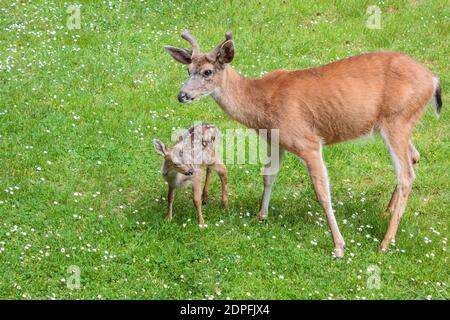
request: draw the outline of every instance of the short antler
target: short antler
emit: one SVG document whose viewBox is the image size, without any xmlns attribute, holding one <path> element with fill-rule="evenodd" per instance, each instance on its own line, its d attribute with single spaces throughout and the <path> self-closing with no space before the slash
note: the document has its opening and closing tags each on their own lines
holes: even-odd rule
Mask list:
<svg viewBox="0 0 450 320">
<path fill-rule="evenodd" d="M 226 32 L 225 36 L 226 40 L 226 41 L 231 40 L 232 40 L 232 32 Z"/>
<path fill-rule="evenodd" d="M 199 46 L 197 42 L 189 32 L 190 31 L 185 30 L 181 35 L 182 38 L 191 43 L 192 47 L 192 58 L 196 57 L 200 55 L 200 50 Z"/>
<path fill-rule="evenodd" d="M 218 53 L 219 53 L 220 49 L 224 43 L 230 40 L 232 40 L 232 32 L 226 32 L 225 35 L 225 40 L 218 45 L 215 49 L 208 54 L 208 58 L 211 60 L 215 60 Z"/>
</svg>

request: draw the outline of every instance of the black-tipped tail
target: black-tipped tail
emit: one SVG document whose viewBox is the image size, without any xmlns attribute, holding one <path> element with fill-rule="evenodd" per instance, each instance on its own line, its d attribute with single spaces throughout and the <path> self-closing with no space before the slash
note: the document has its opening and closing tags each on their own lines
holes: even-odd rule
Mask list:
<svg viewBox="0 0 450 320">
<path fill-rule="evenodd" d="M 442 107 L 442 103 L 441 90 L 440 84 L 439 83 L 436 89 L 434 94 L 436 103 L 436 111 L 438 115 L 440 115 Z"/>
<path fill-rule="evenodd" d="M 441 88 L 439 80 L 437 77 L 434 77 L 433 79 L 434 85 L 433 102 L 433 106 L 436 112 L 437 116 L 439 116 L 441 112 L 442 106 Z"/>
</svg>

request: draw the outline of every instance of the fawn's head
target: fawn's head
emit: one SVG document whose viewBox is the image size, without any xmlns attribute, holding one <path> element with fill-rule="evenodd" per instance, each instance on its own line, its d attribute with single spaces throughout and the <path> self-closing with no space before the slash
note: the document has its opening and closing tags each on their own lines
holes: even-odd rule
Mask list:
<svg viewBox="0 0 450 320">
<path fill-rule="evenodd" d="M 164 157 L 165 165 L 168 171 L 174 170 L 179 173 L 183 174 L 187 176 L 192 176 L 194 173 L 194 168 L 192 164 L 184 163 L 186 162 L 184 157 L 182 148 L 177 148 L 177 144 L 172 148 L 167 148 L 161 140 L 154 139 L 153 142 L 156 152 Z"/>
<path fill-rule="evenodd" d="M 209 95 L 220 86 L 224 72 L 225 66 L 233 61 L 234 53 L 234 46 L 231 32 L 225 33 L 225 40 L 209 53 L 205 54 L 201 53 L 197 41 L 186 31 L 181 34 L 182 38 L 188 41 L 192 46 L 192 50 L 167 46 L 165 48 L 168 53 L 177 61 L 188 66 L 188 71 L 189 77 L 180 91 L 178 95 L 178 100 L 183 103 L 191 102 L 201 97 Z"/>
</svg>

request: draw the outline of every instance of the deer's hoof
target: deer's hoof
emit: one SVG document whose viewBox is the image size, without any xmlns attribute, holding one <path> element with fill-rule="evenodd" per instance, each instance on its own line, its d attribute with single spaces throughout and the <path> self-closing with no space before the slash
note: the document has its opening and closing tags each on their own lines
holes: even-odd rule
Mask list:
<svg viewBox="0 0 450 320">
<path fill-rule="evenodd" d="M 229 209 L 229 206 L 228 201 L 223 201 L 223 205 L 225 209 Z"/>
<path fill-rule="evenodd" d="M 382 253 L 386 253 L 389 249 L 390 244 L 395 245 L 395 239 L 384 239 L 381 244 L 380 246 L 380 250 Z"/>
<path fill-rule="evenodd" d="M 257 221 L 261 224 L 267 224 L 268 222 L 268 221 L 267 217 L 262 217 L 264 218 L 258 217 L 258 220 Z"/>
<path fill-rule="evenodd" d="M 257 216 L 258 221 L 261 222 L 267 222 L 268 216 L 269 215 L 265 212 L 259 212 Z"/>
<path fill-rule="evenodd" d="M 385 243 L 385 241 L 383 241 L 380 246 L 380 250 L 382 253 L 386 253 L 388 251 L 389 247 L 389 243 Z"/>
<path fill-rule="evenodd" d="M 336 259 L 340 259 L 344 257 L 344 253 L 345 251 L 344 247 L 338 247 L 340 248 L 335 248 L 334 251 L 334 256 Z"/>
</svg>

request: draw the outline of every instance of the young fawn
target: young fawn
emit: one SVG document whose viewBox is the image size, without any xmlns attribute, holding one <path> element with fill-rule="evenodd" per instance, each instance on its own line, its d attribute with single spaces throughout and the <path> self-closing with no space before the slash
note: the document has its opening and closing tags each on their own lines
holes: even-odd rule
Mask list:
<svg viewBox="0 0 450 320">
<path fill-rule="evenodd" d="M 172 148 L 167 148 L 161 141 L 156 139 L 153 141 L 156 152 L 160 154 L 165 158 L 161 169 L 161 173 L 168 186 L 168 208 L 167 219 L 171 222 L 173 215 L 174 190 L 192 184 L 193 198 L 194 205 L 197 211 L 199 227 L 205 226 L 202 214 L 202 203 L 206 204 L 208 198 L 211 175 L 212 170 L 216 171 L 220 177 L 222 185 L 222 201 L 224 206 L 228 208 L 228 195 L 227 170 L 224 164 L 216 156 L 219 130 L 214 125 L 202 124 L 190 128 L 183 134 L 179 136 L 178 141 Z M 206 168 L 206 174 L 204 187 L 201 191 L 201 182 L 202 174 Z"/>
<path fill-rule="evenodd" d="M 166 46 L 166 51 L 177 61 L 188 66 L 189 77 L 178 95 L 178 100 L 183 103 L 191 102 L 201 97 L 211 94 L 220 107 L 234 119 L 253 129 L 278 130 L 278 139 L 267 138 L 268 143 L 279 141 L 278 150 L 269 153 L 270 159 L 280 161 L 285 150 L 293 153 L 303 160 L 310 176 L 318 200 L 325 212 L 334 242 L 336 258 L 344 256 L 344 240 L 340 232 L 333 212 L 328 177 L 322 154 L 323 145 L 347 141 L 375 132 L 380 132 L 390 152 L 397 176 L 397 184 L 387 208 L 392 214 L 388 229 L 381 244 L 381 251 L 387 251 L 389 243 L 393 242 L 415 178 L 413 165 L 418 161 L 419 154 L 411 142 L 412 131 L 428 103 L 431 99 L 438 115 L 442 105 L 439 80 L 431 71 L 406 55 L 393 52 L 368 53 L 337 61 L 323 66 L 302 70 L 279 70 L 271 72 L 259 79 L 249 79 L 238 74 L 230 65 L 234 56 L 234 45 L 231 32 L 225 35 L 225 40 L 209 53 L 201 54 L 197 41 L 186 31 L 181 36 L 192 44 L 192 50 Z M 266 170 L 264 176 L 264 190 L 259 213 L 259 219 L 267 219 L 270 196 L 276 173 Z M 271 167 L 271 162 L 265 168 Z"/>
</svg>

